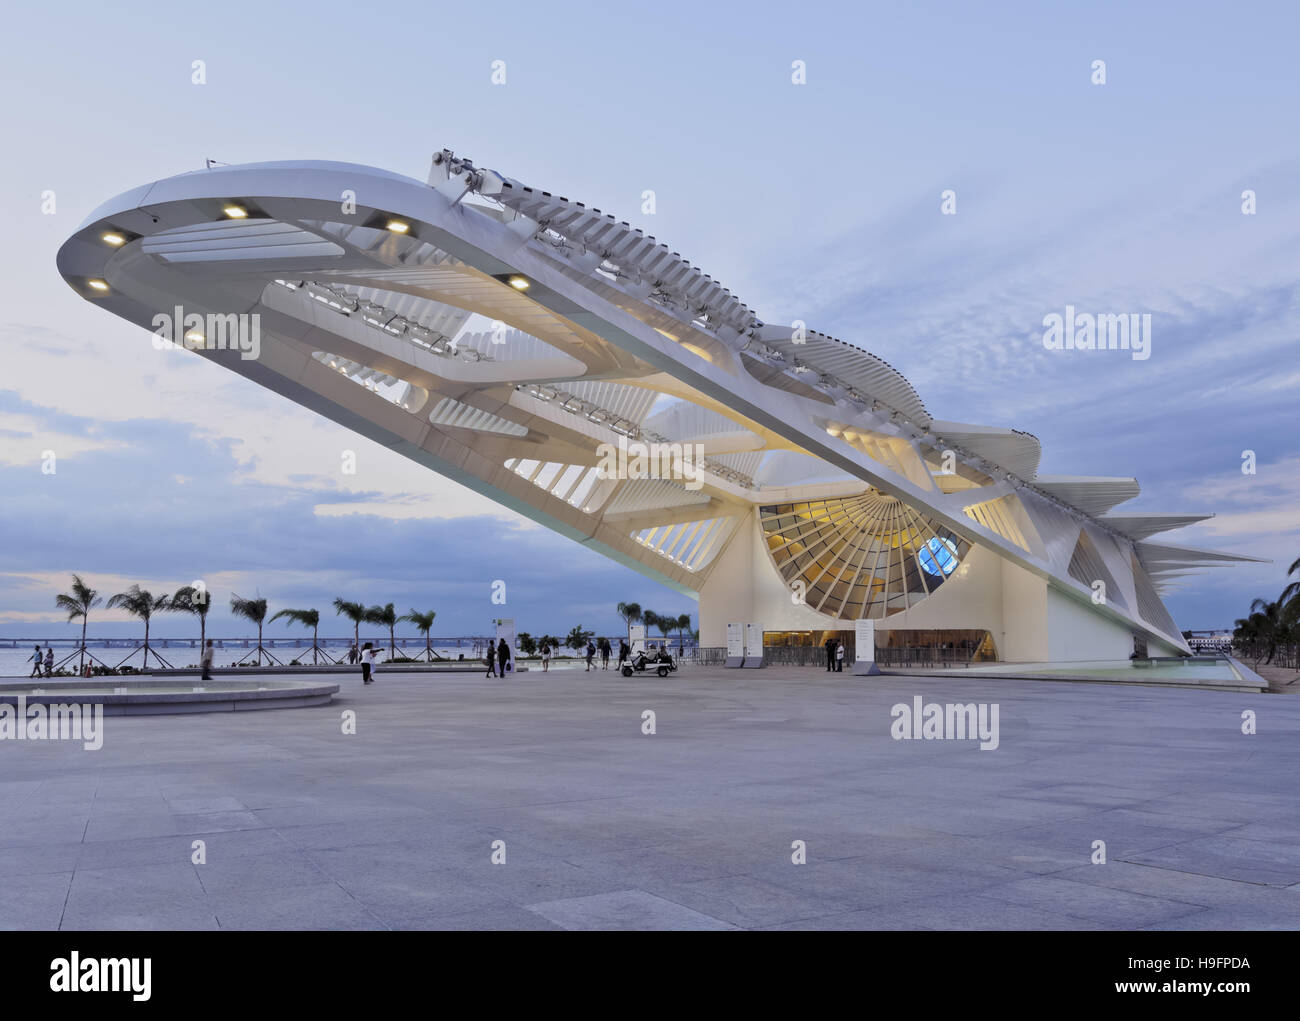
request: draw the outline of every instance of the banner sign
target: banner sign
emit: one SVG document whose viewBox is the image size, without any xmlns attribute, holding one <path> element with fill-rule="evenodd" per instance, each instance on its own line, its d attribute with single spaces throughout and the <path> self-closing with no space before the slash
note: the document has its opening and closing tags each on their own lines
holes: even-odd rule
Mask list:
<svg viewBox="0 0 1300 1021">
<path fill-rule="evenodd" d="M 761 623 L 749 622 L 744 625 L 744 660 L 743 667 L 748 668 L 759 668 L 763 666 L 763 627 Z"/>
<path fill-rule="evenodd" d="M 725 667 L 740 667 L 744 659 L 744 625 L 740 623 L 727 623 L 726 628 L 726 656 Z"/>
</svg>

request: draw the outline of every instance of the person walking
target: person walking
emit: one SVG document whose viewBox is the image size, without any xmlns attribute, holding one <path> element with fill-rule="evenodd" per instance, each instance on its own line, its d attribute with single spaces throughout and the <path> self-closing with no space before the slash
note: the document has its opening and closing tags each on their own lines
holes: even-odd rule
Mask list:
<svg viewBox="0 0 1300 1021">
<path fill-rule="evenodd" d="M 507 666 L 510 658 L 510 650 L 503 637 L 498 641 L 497 652 L 498 667 L 502 680 L 506 677 Z"/>
<path fill-rule="evenodd" d="M 630 647 L 625 639 L 620 639 L 620 647 L 617 665 L 617 669 L 621 670 L 623 664 L 627 661 L 630 654 Z"/>
<path fill-rule="evenodd" d="M 492 640 L 487 641 L 485 655 L 485 661 L 487 668 L 485 677 L 496 677 L 496 648 Z"/>
<path fill-rule="evenodd" d="M 360 657 L 360 653 L 355 642 L 350 645 L 348 653 L 348 661 L 350 665 L 355 665 Z"/>
<path fill-rule="evenodd" d="M 549 672 L 549 665 L 551 657 L 551 649 L 549 643 L 544 641 L 541 648 L 541 654 L 543 666 L 543 673 Z"/>
<path fill-rule="evenodd" d="M 45 675 L 47 679 L 53 677 L 54 659 L 54 652 L 48 644 L 45 651 L 44 659 Z"/>
<path fill-rule="evenodd" d="M 604 637 L 600 638 L 599 648 L 602 665 L 602 670 L 607 670 L 612 651 L 612 647 L 608 638 Z"/>
<path fill-rule="evenodd" d="M 845 653 L 845 647 L 843 643 L 837 641 L 835 654 L 836 658 L 835 668 L 835 672 L 842 672 Z"/>
<path fill-rule="evenodd" d="M 206 681 L 211 679 L 211 670 L 215 653 L 212 639 L 208 639 L 201 653 L 201 658 L 200 663 L 202 670 L 201 679 Z"/>
<path fill-rule="evenodd" d="M 590 638 L 587 643 L 586 654 L 586 670 L 589 671 L 592 669 L 596 648 L 592 640 Z"/>
<path fill-rule="evenodd" d="M 37 643 L 34 647 L 34 653 L 30 660 L 34 663 L 33 670 L 29 677 L 40 678 L 42 674 L 43 656 L 40 646 Z"/>
<path fill-rule="evenodd" d="M 363 684 L 372 684 L 374 679 L 373 675 L 376 664 L 376 655 L 377 651 L 371 642 L 366 642 L 361 651 Z"/>
</svg>

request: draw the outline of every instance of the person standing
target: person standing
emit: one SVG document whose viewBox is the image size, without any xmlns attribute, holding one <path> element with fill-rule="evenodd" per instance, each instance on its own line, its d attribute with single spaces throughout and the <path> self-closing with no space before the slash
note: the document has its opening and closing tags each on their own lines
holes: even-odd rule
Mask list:
<svg viewBox="0 0 1300 1021">
<path fill-rule="evenodd" d="M 201 653 L 201 658 L 200 663 L 202 670 L 201 679 L 206 681 L 211 679 L 211 670 L 215 653 L 212 639 L 208 639 Z"/>
<path fill-rule="evenodd" d="M 549 665 L 551 657 L 551 649 L 548 642 L 543 641 L 541 649 L 541 654 L 543 666 L 543 673 L 549 672 Z"/>
<path fill-rule="evenodd" d="M 835 672 L 842 672 L 843 664 L 845 653 L 845 645 L 841 642 L 837 641 L 835 654 L 836 658 L 835 668 Z"/>
<path fill-rule="evenodd" d="M 42 674 L 43 658 L 42 652 L 38 643 L 34 647 L 34 653 L 30 660 L 34 663 L 33 671 L 28 677 L 40 678 Z"/>
<path fill-rule="evenodd" d="M 625 639 L 620 639 L 620 649 L 617 664 L 617 668 L 621 670 L 623 664 L 627 661 L 630 654 L 630 647 Z"/>
<path fill-rule="evenodd" d="M 506 678 L 506 670 L 510 655 L 509 648 L 503 637 L 498 641 L 497 652 L 498 668 L 502 679 Z"/>
<path fill-rule="evenodd" d="M 375 663 L 376 651 L 371 642 L 366 642 L 361 651 L 363 684 L 368 684 L 373 682 L 373 672 L 375 668 Z"/>
<path fill-rule="evenodd" d="M 44 658 L 45 674 L 46 678 L 50 678 L 53 676 L 54 660 L 54 654 L 51 647 L 47 645 Z"/>
<path fill-rule="evenodd" d="M 357 662 L 360 656 L 356 643 L 355 642 L 350 645 L 348 653 L 348 661 L 350 665 L 355 665 Z"/>
<path fill-rule="evenodd" d="M 607 670 L 612 651 L 612 647 L 608 638 L 601 637 L 599 647 L 602 665 L 602 670 Z"/>
<path fill-rule="evenodd" d="M 836 639 L 830 638 L 825 642 L 826 654 L 826 667 L 828 673 L 834 670 L 835 649 L 837 644 Z"/>
</svg>

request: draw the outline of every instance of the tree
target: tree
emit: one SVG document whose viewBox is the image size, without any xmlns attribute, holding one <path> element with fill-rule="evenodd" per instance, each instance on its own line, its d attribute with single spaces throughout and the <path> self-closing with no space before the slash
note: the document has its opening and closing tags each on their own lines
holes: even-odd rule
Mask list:
<svg viewBox="0 0 1300 1021">
<path fill-rule="evenodd" d="M 520 632 L 517 636 L 517 644 L 521 652 L 526 656 L 531 656 L 536 653 L 538 646 L 537 641 L 527 632 Z"/>
<path fill-rule="evenodd" d="M 426 654 L 430 662 L 434 659 L 435 655 L 431 647 L 431 631 L 436 615 L 436 611 L 429 611 L 422 613 L 412 608 L 410 612 L 397 619 L 400 621 L 413 623 L 426 638 Z"/>
<path fill-rule="evenodd" d="M 173 595 L 168 609 L 173 612 L 192 613 L 200 618 L 200 656 L 206 640 L 206 617 L 211 607 L 211 595 L 206 588 L 191 585 L 183 587 Z"/>
<path fill-rule="evenodd" d="M 629 603 L 619 602 L 616 608 L 619 615 L 625 622 L 627 635 L 630 643 L 630 628 L 632 624 L 641 622 L 643 618 L 643 614 L 642 607 L 637 603 L 633 602 Z"/>
<path fill-rule="evenodd" d="M 148 670 L 148 657 L 150 653 L 149 636 L 151 618 L 154 614 L 167 611 L 170 605 L 169 597 L 165 595 L 155 597 L 150 591 L 141 589 L 138 584 L 134 584 L 125 592 L 116 594 L 107 601 L 106 608 L 121 608 L 131 615 L 144 621 L 145 629 L 143 669 Z M 161 656 L 154 652 L 155 657 L 163 666 L 169 666 Z"/>
<path fill-rule="evenodd" d="M 318 630 L 320 619 L 320 612 L 315 609 L 282 609 L 269 619 L 272 623 L 281 618 L 285 618 L 306 627 L 310 627 L 313 631 L 313 643 L 312 647 L 313 665 L 317 664 L 318 640 Z"/>
<path fill-rule="evenodd" d="M 583 649 L 594 634 L 593 631 L 583 629 L 580 624 L 571 629 L 565 641 L 565 645 L 570 648 L 577 650 Z"/>
<path fill-rule="evenodd" d="M 658 624 L 659 620 L 658 614 L 654 611 L 650 610 L 644 610 L 641 616 L 641 621 L 645 626 L 649 636 L 650 629 L 654 627 Z"/>
<path fill-rule="evenodd" d="M 684 652 L 684 635 L 690 631 L 691 625 L 691 617 L 687 612 L 678 616 L 676 623 L 676 628 L 679 638 L 679 656 Z"/>
<path fill-rule="evenodd" d="M 1233 638 L 1254 646 L 1253 656 L 1257 667 L 1262 657 L 1266 664 L 1272 662 L 1278 643 L 1287 629 L 1282 616 L 1282 605 L 1278 602 L 1272 602 L 1256 597 L 1250 605 L 1251 613 L 1249 618 L 1237 620 Z"/>
<path fill-rule="evenodd" d="M 80 649 L 80 660 L 78 674 L 84 673 L 84 662 L 86 654 L 86 633 L 89 611 L 102 603 L 99 593 L 85 584 L 79 575 L 73 573 L 70 593 L 56 595 L 56 607 L 67 613 L 67 620 L 70 622 L 79 618 L 82 622 L 82 633 Z"/>
<path fill-rule="evenodd" d="M 678 616 L 670 614 L 658 614 L 647 610 L 644 614 L 647 624 L 658 629 L 664 639 L 664 648 L 667 648 L 670 633 L 677 628 Z"/>
<path fill-rule="evenodd" d="M 364 614 L 364 620 L 368 623 L 386 626 L 390 632 L 390 658 L 395 658 L 395 627 L 398 620 L 393 602 L 381 607 L 377 605 L 368 608 Z"/>
<path fill-rule="evenodd" d="M 263 655 L 270 660 L 278 662 L 263 646 L 263 627 L 268 609 L 267 599 L 262 598 L 244 599 L 232 593 L 230 604 L 231 611 L 235 616 L 242 617 L 257 625 L 258 631 L 256 651 L 259 665 Z"/>
<path fill-rule="evenodd" d="M 364 604 L 359 602 L 349 602 L 336 597 L 333 602 L 337 615 L 344 615 L 354 622 L 354 643 L 359 649 L 359 624 L 365 620 L 366 614 L 366 608 Z"/>
</svg>

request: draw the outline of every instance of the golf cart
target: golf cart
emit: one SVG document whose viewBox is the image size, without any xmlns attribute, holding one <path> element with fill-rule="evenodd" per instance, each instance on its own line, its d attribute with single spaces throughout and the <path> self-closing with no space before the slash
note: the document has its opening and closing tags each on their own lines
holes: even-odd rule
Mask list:
<svg viewBox="0 0 1300 1021">
<path fill-rule="evenodd" d="M 677 665 L 669 653 L 661 649 L 655 656 L 647 656 L 643 650 L 639 650 L 621 667 L 623 676 L 630 677 L 636 672 L 656 671 L 659 677 L 665 677 L 671 672 L 677 670 Z"/>
</svg>

